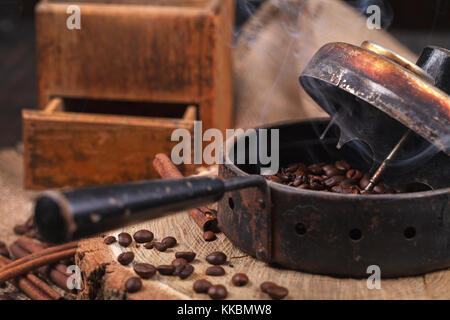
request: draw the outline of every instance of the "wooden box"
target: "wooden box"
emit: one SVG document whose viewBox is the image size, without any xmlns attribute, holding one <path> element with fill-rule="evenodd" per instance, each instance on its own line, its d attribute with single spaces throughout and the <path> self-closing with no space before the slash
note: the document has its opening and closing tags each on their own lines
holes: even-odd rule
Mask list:
<svg viewBox="0 0 450 320">
<path fill-rule="evenodd" d="M 38 110 L 23 112 L 26 186 L 34 189 L 81 186 L 153 178 L 157 176 L 151 168 L 152 154 L 171 151 L 170 132 L 179 126 L 191 128 L 192 120 L 182 119 L 187 106 L 195 106 L 198 120 L 203 120 L 203 129 L 214 128 L 222 129 L 232 128 L 232 116 L 231 49 L 234 11 L 232 0 L 79 0 L 75 2 L 63 0 L 43 0 L 36 6 L 36 35 L 38 82 Z M 80 30 L 66 27 L 68 5 L 77 5 L 80 9 Z"/>
<path fill-rule="evenodd" d="M 170 142 L 172 131 L 178 128 L 185 128 L 193 134 L 196 106 L 188 106 L 183 110 L 180 106 L 166 105 L 160 109 L 148 108 L 142 103 L 134 103 L 130 108 L 130 103 L 53 98 L 44 110 L 23 110 L 25 175 L 25 187 L 35 189 L 65 187 L 74 187 L 149 179 L 158 176 L 152 166 L 152 161 L 156 153 L 161 152 L 170 154 L 172 148 L 177 142 Z M 186 165 L 183 172 L 190 173 L 194 167 Z M 130 110 L 137 112 L 139 116 L 130 115 Z M 77 112 L 86 108 L 89 112 Z M 109 114 L 102 113 L 107 109 Z"/>
</svg>

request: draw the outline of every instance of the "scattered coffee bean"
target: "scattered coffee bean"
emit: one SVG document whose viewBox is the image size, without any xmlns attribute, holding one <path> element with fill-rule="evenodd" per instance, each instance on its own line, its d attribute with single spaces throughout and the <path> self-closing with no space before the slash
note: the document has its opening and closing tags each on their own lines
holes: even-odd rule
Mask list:
<svg viewBox="0 0 450 320">
<path fill-rule="evenodd" d="M 193 285 L 193 288 L 196 293 L 207 293 L 209 288 L 213 285 L 208 281 L 204 279 L 200 279 L 200 280 L 195 281 Z"/>
<path fill-rule="evenodd" d="M 140 277 L 144 279 L 148 279 L 155 275 L 156 271 L 156 268 L 152 265 L 145 263 L 138 263 L 134 265 L 134 270 Z"/>
<path fill-rule="evenodd" d="M 211 276 L 223 276 L 225 273 L 225 271 L 223 267 L 219 266 L 211 266 L 207 268 L 205 274 Z"/>
<path fill-rule="evenodd" d="M 132 252 L 124 252 L 119 255 L 117 259 L 119 263 L 121 263 L 123 265 L 127 265 L 131 263 L 134 259 L 134 253 Z"/>
<path fill-rule="evenodd" d="M 154 249 L 155 247 L 158 251 L 162 252 L 166 251 L 168 247 L 167 246 L 167 245 L 161 242 L 153 242 Z"/>
<path fill-rule="evenodd" d="M 218 284 L 220 285 L 215 285 L 211 286 L 208 290 L 208 295 L 214 300 L 219 300 L 224 299 L 226 298 L 228 294 L 227 290 L 225 286 Z"/>
<path fill-rule="evenodd" d="M 176 258 L 182 258 L 186 260 L 187 262 L 191 262 L 195 259 L 196 255 L 196 253 L 192 252 L 176 252 L 175 255 Z"/>
<path fill-rule="evenodd" d="M 116 238 L 113 236 L 108 236 L 104 239 L 104 243 L 108 245 L 109 245 L 116 242 Z"/>
<path fill-rule="evenodd" d="M 33 215 L 29 217 L 25 223 L 25 225 L 28 229 L 32 229 L 35 228 L 34 215 Z"/>
<path fill-rule="evenodd" d="M 175 268 L 174 275 L 177 275 L 179 278 L 184 279 L 186 278 L 194 272 L 194 268 L 192 265 L 188 264 L 180 264 Z"/>
<path fill-rule="evenodd" d="M 10 255 L 8 250 L 7 247 L 0 247 L 0 255 L 6 257 L 6 258 L 10 258 Z"/>
<path fill-rule="evenodd" d="M 131 235 L 125 232 L 123 232 L 118 235 L 118 241 L 120 245 L 124 247 L 128 247 L 132 242 L 132 238 Z"/>
<path fill-rule="evenodd" d="M 214 265 L 221 265 L 225 263 L 227 258 L 227 256 L 222 252 L 213 252 L 206 257 L 206 261 Z"/>
<path fill-rule="evenodd" d="M 214 241 L 216 238 L 216 236 L 214 232 L 210 231 L 206 231 L 205 233 L 204 231 L 203 237 L 205 241 Z"/>
<path fill-rule="evenodd" d="M 15 299 L 10 296 L 5 294 L 1 294 L 0 296 L 0 300 L 3 301 L 9 300 L 13 300 Z"/>
<path fill-rule="evenodd" d="M 173 266 L 176 267 L 179 265 L 183 264 L 184 265 L 188 264 L 188 261 L 186 259 L 182 258 L 177 258 L 173 260 L 172 263 Z"/>
<path fill-rule="evenodd" d="M 146 243 L 144 246 L 144 248 L 149 249 L 153 249 L 154 246 L 153 243 L 149 242 L 150 243 Z"/>
<path fill-rule="evenodd" d="M 274 282 L 266 281 L 267 282 L 263 282 L 260 286 L 261 291 L 265 293 L 269 292 L 268 291 L 268 288 L 273 286 L 277 286 Z"/>
<path fill-rule="evenodd" d="M 161 266 L 157 266 L 157 270 L 160 274 L 165 275 L 173 275 L 174 271 L 175 271 L 175 267 L 172 265 L 159 265 Z"/>
<path fill-rule="evenodd" d="M 142 281 L 137 277 L 132 277 L 128 279 L 125 284 L 125 288 L 126 292 L 131 293 L 133 293 L 139 291 L 142 287 Z"/>
<path fill-rule="evenodd" d="M 152 241 L 154 237 L 153 233 L 147 230 L 140 230 L 133 234 L 133 236 L 134 238 L 137 243 L 147 243 Z"/>
<path fill-rule="evenodd" d="M 285 288 L 277 285 L 273 286 L 269 286 L 267 289 L 267 293 L 271 298 L 275 300 L 279 300 L 282 299 L 288 295 L 288 289 Z"/>
<path fill-rule="evenodd" d="M 18 225 L 14 226 L 13 230 L 16 235 L 24 235 L 28 230 L 29 232 L 29 227 L 28 229 L 25 225 Z"/>
<path fill-rule="evenodd" d="M 177 240 L 173 237 L 169 236 L 170 237 L 165 237 L 161 242 L 165 245 L 166 245 L 167 248 L 171 248 L 175 246 L 177 244 Z"/>
<path fill-rule="evenodd" d="M 236 286 L 242 286 L 246 285 L 249 281 L 249 280 L 246 274 L 242 273 L 238 273 L 234 275 L 233 275 L 232 279 L 232 283 Z"/>
</svg>

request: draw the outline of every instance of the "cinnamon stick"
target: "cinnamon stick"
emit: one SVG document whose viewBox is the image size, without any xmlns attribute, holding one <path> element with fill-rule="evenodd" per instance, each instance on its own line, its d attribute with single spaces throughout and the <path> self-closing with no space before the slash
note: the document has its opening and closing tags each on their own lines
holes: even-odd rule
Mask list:
<svg viewBox="0 0 450 320">
<path fill-rule="evenodd" d="M 34 300 L 57 300 L 62 297 L 52 288 L 46 283 L 33 274 L 30 273 L 25 276 L 19 277 L 16 282 L 15 285 L 29 297 Z M 12 262 L 12 261 L 4 257 L 0 256 L 0 266 L 2 267 Z"/>
<path fill-rule="evenodd" d="M 59 287 L 65 290 L 68 290 L 67 285 L 67 281 L 70 276 L 66 273 L 67 265 L 61 264 L 56 264 L 58 265 L 46 266 L 41 267 L 37 270 L 41 276 L 48 278 L 55 284 Z M 10 252 L 17 258 L 21 258 L 31 253 L 34 253 L 45 249 L 44 245 L 38 243 L 32 239 L 25 237 L 19 237 L 9 248 Z"/>
<path fill-rule="evenodd" d="M 215 213 L 206 207 L 197 207 L 199 208 L 190 209 L 188 212 L 195 222 L 201 229 L 203 231 L 217 231 L 217 219 Z M 169 158 L 164 154 L 160 154 L 162 153 L 156 155 L 153 161 L 153 165 L 155 169 L 158 173 L 163 179 L 183 178 L 182 174 Z"/>
<path fill-rule="evenodd" d="M 56 252 L 52 252 L 40 255 L 33 256 L 33 254 L 19 259 L 5 266 L 0 269 L 0 284 L 4 282 L 25 274 L 38 268 L 45 265 L 53 264 L 62 259 L 68 258 L 74 255 L 76 251 L 76 248 L 70 248 L 72 249 L 61 250 Z"/>
<path fill-rule="evenodd" d="M 64 244 L 58 246 L 50 247 L 40 251 L 33 253 L 21 258 L 16 260 L 4 267 L 4 268 L 0 269 L 0 273 L 12 268 L 23 264 L 27 262 L 35 260 L 42 257 L 46 257 L 52 254 L 60 252 L 66 250 L 70 249 L 74 249 L 78 246 L 78 242 L 72 242 Z M 65 256 L 59 260 L 69 258 L 70 256 Z M 52 263 L 58 262 L 58 260 L 51 262 Z M 39 267 L 47 264 L 43 264 L 38 266 Z M 75 250 L 73 250 L 75 255 Z"/>
</svg>

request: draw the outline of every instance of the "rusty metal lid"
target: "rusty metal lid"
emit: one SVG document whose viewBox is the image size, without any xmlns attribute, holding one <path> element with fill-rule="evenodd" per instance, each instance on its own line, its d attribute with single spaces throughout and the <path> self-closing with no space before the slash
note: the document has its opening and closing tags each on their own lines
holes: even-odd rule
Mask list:
<svg viewBox="0 0 450 320">
<path fill-rule="evenodd" d="M 450 75 L 450 55 L 448 50 L 432 47 L 427 47 L 418 62 L 420 67 L 388 49 L 366 40 L 360 47 L 345 43 L 329 43 L 318 50 L 304 70 L 299 79 L 306 92 L 332 117 L 331 121 L 340 127 L 341 137 L 338 147 L 349 141 L 357 139 L 365 142 L 372 149 L 374 161 L 381 161 L 408 128 L 433 145 L 438 150 L 450 155 L 450 81 L 442 74 Z"/>
</svg>

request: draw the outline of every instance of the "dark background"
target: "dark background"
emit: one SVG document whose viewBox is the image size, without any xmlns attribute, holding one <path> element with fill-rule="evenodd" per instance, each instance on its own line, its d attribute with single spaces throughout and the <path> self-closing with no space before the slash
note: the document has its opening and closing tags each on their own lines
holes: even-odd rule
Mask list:
<svg viewBox="0 0 450 320">
<path fill-rule="evenodd" d="M 36 104 L 36 78 L 33 15 L 34 7 L 38 0 L 0 0 L 0 148 L 8 146 L 14 146 L 21 140 L 21 117 L 20 112 L 22 108 L 33 108 Z M 419 55 L 424 46 L 431 44 L 450 49 L 450 0 L 345 0 L 363 13 L 369 4 L 378 4 L 383 8 L 383 26 L 398 39 Z M 236 0 L 236 28 L 238 29 L 259 6 L 265 0 Z"/>
</svg>

